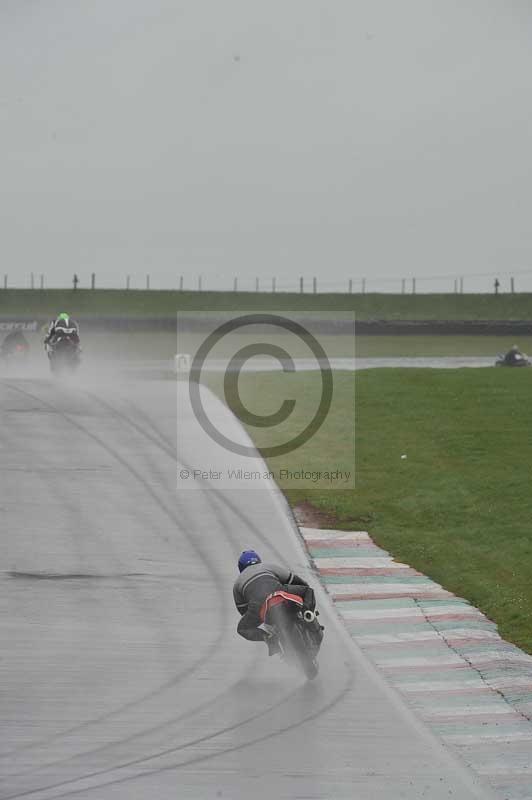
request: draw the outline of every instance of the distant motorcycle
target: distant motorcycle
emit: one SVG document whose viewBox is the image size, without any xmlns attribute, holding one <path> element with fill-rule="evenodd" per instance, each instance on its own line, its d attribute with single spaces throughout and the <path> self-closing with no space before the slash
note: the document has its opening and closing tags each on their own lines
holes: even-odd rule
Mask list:
<svg viewBox="0 0 532 800">
<path fill-rule="evenodd" d="M 52 373 L 59 374 L 72 373 L 78 368 L 81 358 L 81 349 L 77 341 L 67 335 L 63 336 L 59 335 L 47 345 L 47 350 Z"/>
<path fill-rule="evenodd" d="M 531 362 L 527 356 L 519 352 L 510 352 L 506 354 L 499 354 L 494 365 L 500 367 L 528 367 L 532 366 Z"/>
<path fill-rule="evenodd" d="M 306 677 L 310 680 L 314 679 L 318 673 L 318 666 L 317 657 L 323 637 L 323 628 L 318 621 L 319 611 L 305 610 L 303 599 L 299 596 L 284 590 L 279 590 L 269 595 L 264 602 L 260 610 L 261 627 L 269 633 L 277 636 L 282 657 L 289 662 L 297 664 L 303 671 Z"/>
<path fill-rule="evenodd" d="M 10 362 L 20 362 L 25 361 L 29 353 L 30 347 L 28 342 L 21 331 L 15 331 L 9 333 L 5 338 L 0 347 L 0 360 L 5 363 Z"/>
</svg>

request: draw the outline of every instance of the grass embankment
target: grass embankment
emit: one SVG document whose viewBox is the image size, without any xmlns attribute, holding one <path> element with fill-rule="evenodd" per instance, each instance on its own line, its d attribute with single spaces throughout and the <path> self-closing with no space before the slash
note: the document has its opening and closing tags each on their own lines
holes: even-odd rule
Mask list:
<svg viewBox="0 0 532 800">
<path fill-rule="evenodd" d="M 453 356 L 494 356 L 501 352 L 506 352 L 516 339 L 519 346 L 525 353 L 532 353 L 532 337 L 511 335 L 513 337 L 481 335 L 413 335 L 400 336 L 366 335 L 357 335 L 355 345 L 357 358 L 376 357 L 430 357 Z M 329 356 L 334 354 L 328 350 L 326 336 L 322 341 Z"/>
<path fill-rule="evenodd" d="M 357 335 L 355 343 L 356 358 L 400 357 L 487 356 L 494 358 L 500 353 L 507 351 L 515 339 L 524 352 L 532 354 L 532 337 L 522 336 L 512 338 L 501 336 L 426 336 L 418 335 L 396 336 L 383 336 Z M 153 331 L 149 333 L 135 331 L 115 332 L 111 335 L 96 331 L 85 336 L 82 327 L 82 336 L 85 349 L 104 358 L 145 359 L 172 359 L 176 352 L 195 352 L 199 340 L 191 337 L 189 342 L 185 336 L 176 337 L 175 333 Z M 319 339 L 329 357 L 353 357 L 353 341 L 349 337 L 323 335 Z M 310 356 L 306 345 L 299 346 L 297 342 L 290 341 L 288 351 L 294 358 Z M 238 349 L 235 340 L 242 346 L 247 343 L 256 341 L 258 337 L 232 336 L 230 344 L 233 349 L 228 354 L 233 354 Z"/>
<path fill-rule="evenodd" d="M 532 390 L 532 370 L 389 370 L 381 369 L 356 374 L 356 489 L 352 491 L 291 491 L 287 493 L 292 506 L 304 500 L 334 517 L 336 528 L 368 530 L 379 545 L 460 596 L 467 598 L 499 624 L 501 634 L 532 654 L 532 503 L 531 480 L 532 451 L 530 397 Z M 282 375 L 264 374 L 240 377 L 243 393 L 253 394 L 274 409 L 280 406 Z M 352 377 L 345 372 L 337 387 L 345 412 L 345 426 L 353 424 Z M 340 468 L 349 467 L 340 427 L 335 438 L 329 440 L 330 459 Z M 299 395 L 304 397 L 310 374 L 298 374 Z M 295 466 L 302 466 L 297 451 L 285 458 Z"/>
<path fill-rule="evenodd" d="M 173 316 L 177 309 L 262 310 L 355 310 L 358 319 L 409 320 L 532 320 L 532 294 L 424 294 L 411 295 L 373 294 L 321 294 L 206 292 L 148 291 L 142 290 L 58 290 L 0 289 L 0 314 L 42 315 L 48 317 L 63 309 L 73 315 L 81 318 L 85 315 L 144 317 Z"/>
<path fill-rule="evenodd" d="M 478 356 L 488 356 L 494 359 L 498 353 L 507 351 L 515 339 L 524 352 L 532 354 L 532 337 L 520 336 L 516 337 L 471 335 L 457 336 L 429 335 L 383 336 L 357 335 L 355 345 L 357 358 L 397 357 Z M 176 352 L 194 352 L 197 345 L 189 347 L 190 342 L 184 341 L 182 336 L 178 338 L 175 332 L 163 331 L 116 331 L 112 332 L 96 331 L 87 332 L 81 323 L 81 334 L 86 354 L 100 358 L 126 360 L 173 359 Z M 319 339 L 329 357 L 353 355 L 353 341 L 347 337 L 322 335 Z M 44 329 L 34 333 L 25 334 L 32 348 L 40 348 L 44 334 Z M 295 348 L 291 341 L 289 351 L 293 357 L 309 355 L 308 348 Z M 248 341 L 242 336 L 242 345 Z"/>
</svg>

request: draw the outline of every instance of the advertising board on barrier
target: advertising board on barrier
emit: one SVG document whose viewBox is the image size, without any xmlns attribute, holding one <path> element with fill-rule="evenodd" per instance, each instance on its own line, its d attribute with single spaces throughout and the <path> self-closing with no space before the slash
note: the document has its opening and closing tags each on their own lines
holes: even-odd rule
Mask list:
<svg viewBox="0 0 532 800">
<path fill-rule="evenodd" d="M 39 323 L 37 320 L 29 321 L 0 321 L 0 331 L 4 332 L 8 332 L 12 331 L 17 330 L 28 332 L 37 332 L 39 329 Z"/>
</svg>

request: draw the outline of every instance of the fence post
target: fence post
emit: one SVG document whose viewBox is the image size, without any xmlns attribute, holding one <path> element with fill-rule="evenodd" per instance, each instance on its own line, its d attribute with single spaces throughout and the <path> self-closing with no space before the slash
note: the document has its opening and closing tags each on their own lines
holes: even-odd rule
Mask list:
<svg viewBox="0 0 532 800">
<path fill-rule="evenodd" d="M 313 293 L 316 294 L 317 292 L 317 279 L 315 276 L 313 279 Z"/>
<path fill-rule="evenodd" d="M 304 289 L 304 282 L 303 277 L 300 277 L 300 293 L 303 293 Z"/>
<path fill-rule="evenodd" d="M 184 277 L 185 276 L 181 275 L 179 281 L 179 291 L 183 291 L 184 285 Z"/>
<path fill-rule="evenodd" d="M 412 294 L 415 294 L 416 292 L 416 278 L 412 278 Z"/>
<path fill-rule="evenodd" d="M 401 282 L 401 293 L 404 294 L 405 294 L 405 279 L 403 278 Z"/>
<path fill-rule="evenodd" d="M 276 279 L 274 276 L 272 279 L 272 293 L 275 293 L 276 291 Z"/>
<path fill-rule="evenodd" d="M 515 287 L 514 286 L 514 279 L 512 276 L 510 280 L 511 284 L 511 292 L 513 295 Z"/>
<path fill-rule="evenodd" d="M 257 276 L 255 284 L 255 288 L 256 292 L 259 292 L 259 279 Z"/>
<path fill-rule="evenodd" d="M 238 291 L 238 281 L 237 277 L 235 277 L 233 283 L 233 291 L 236 292 Z"/>
<path fill-rule="evenodd" d="M 146 290 L 150 290 L 150 276 L 148 273 L 146 276 Z"/>
<path fill-rule="evenodd" d="M 454 282 L 454 292 L 456 295 L 458 288 L 457 283 L 457 279 L 455 277 Z"/>
<path fill-rule="evenodd" d="M 94 290 L 95 288 L 95 275 L 94 271 L 91 275 L 91 289 Z"/>
<path fill-rule="evenodd" d="M 6 274 L 4 274 L 4 289 L 7 289 L 8 283 L 8 275 Z"/>
<path fill-rule="evenodd" d="M 30 287 L 33 291 L 34 287 L 34 274 L 35 273 L 31 272 L 30 277 Z"/>
<path fill-rule="evenodd" d="M 348 290 L 349 294 L 352 294 L 353 283 L 352 279 L 349 279 Z"/>
<path fill-rule="evenodd" d="M 130 290 L 130 277 L 131 276 L 127 275 L 126 280 L 126 290 Z"/>
<path fill-rule="evenodd" d="M 463 292 L 463 277 L 460 277 L 459 285 L 460 293 L 461 295 Z"/>
</svg>

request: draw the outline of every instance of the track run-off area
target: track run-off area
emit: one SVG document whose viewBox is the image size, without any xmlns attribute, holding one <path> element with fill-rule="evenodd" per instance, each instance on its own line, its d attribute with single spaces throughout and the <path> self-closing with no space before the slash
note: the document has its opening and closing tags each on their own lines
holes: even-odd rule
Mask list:
<svg viewBox="0 0 532 800">
<path fill-rule="evenodd" d="M 203 433 L 188 403 L 184 384 L 161 380 L 92 382 L 83 377 L 64 383 L 41 377 L 0 379 L 0 515 L 1 695 L 0 800 L 68 798 L 244 799 L 367 800 L 491 798 L 491 791 L 411 712 L 350 638 L 312 571 L 288 507 L 273 483 L 237 490 L 219 489 L 208 483 L 177 484 L 177 470 L 205 463 L 226 464 L 232 457 Z M 318 679 L 310 684 L 276 659 L 268 659 L 263 644 L 245 642 L 236 635 L 237 616 L 231 593 L 239 550 L 249 546 L 257 548 L 264 558 L 285 561 L 314 584 L 326 630 Z M 219 429 L 250 444 L 235 418 L 214 396 L 204 392 L 204 407 Z M 258 454 L 250 469 L 266 469 Z"/>
</svg>

